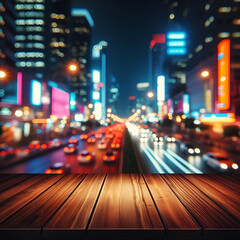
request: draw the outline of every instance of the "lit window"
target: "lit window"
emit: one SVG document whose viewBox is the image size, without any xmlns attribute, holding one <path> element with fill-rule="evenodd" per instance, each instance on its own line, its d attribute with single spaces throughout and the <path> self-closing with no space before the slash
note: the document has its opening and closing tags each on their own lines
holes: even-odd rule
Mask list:
<svg viewBox="0 0 240 240">
<path fill-rule="evenodd" d="M 233 32 L 232 35 L 233 38 L 240 38 L 240 32 Z"/>
<path fill-rule="evenodd" d="M 210 8 L 210 4 L 206 4 L 205 7 L 205 11 L 208 11 Z"/>
<path fill-rule="evenodd" d="M 234 49 L 239 50 L 240 48 L 240 44 L 233 44 L 232 47 Z"/>
<path fill-rule="evenodd" d="M 218 12 L 223 13 L 227 13 L 231 12 L 231 7 L 220 7 L 218 10 Z"/>
<path fill-rule="evenodd" d="M 230 37 L 230 33 L 228 32 L 220 32 L 218 35 L 219 38 L 226 38 Z"/>
<path fill-rule="evenodd" d="M 26 40 L 26 36 L 24 35 L 16 35 L 15 39 L 17 40 L 15 41 L 22 41 Z"/>
<path fill-rule="evenodd" d="M 201 44 L 197 46 L 195 50 L 196 53 L 202 50 L 203 49 L 203 45 Z"/>
<path fill-rule="evenodd" d="M 213 38 L 211 37 L 206 37 L 205 40 L 206 43 L 212 42 L 213 40 Z"/>
<path fill-rule="evenodd" d="M 234 25 L 240 25 L 240 19 L 234 19 L 233 22 Z"/>
<path fill-rule="evenodd" d="M 214 21 L 214 17 L 212 16 L 210 17 L 208 17 L 210 18 L 206 20 L 204 24 L 205 27 L 207 27 Z"/>
</svg>

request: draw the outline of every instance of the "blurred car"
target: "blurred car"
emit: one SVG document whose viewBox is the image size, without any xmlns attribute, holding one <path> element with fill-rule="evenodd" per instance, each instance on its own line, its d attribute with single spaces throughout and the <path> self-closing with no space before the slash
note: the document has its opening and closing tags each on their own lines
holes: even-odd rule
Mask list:
<svg viewBox="0 0 240 240">
<path fill-rule="evenodd" d="M 96 133 L 95 136 L 96 139 L 101 139 L 103 135 L 102 133 Z"/>
<path fill-rule="evenodd" d="M 58 162 L 56 163 L 55 163 L 48 168 L 45 172 L 45 174 L 60 174 L 67 173 L 65 174 L 71 173 L 71 166 L 68 164 L 63 163 L 65 162 Z"/>
<path fill-rule="evenodd" d="M 9 158 L 15 156 L 16 151 L 15 150 L 14 148 L 10 147 L 3 143 L 4 144 L 0 144 L 0 159 Z"/>
<path fill-rule="evenodd" d="M 117 150 L 119 150 L 121 146 L 120 143 L 116 142 L 112 142 L 111 144 L 111 148 Z"/>
<path fill-rule="evenodd" d="M 99 148 L 97 149 L 103 150 L 107 149 L 107 143 L 103 142 L 105 141 L 100 141 L 97 146 Z"/>
<path fill-rule="evenodd" d="M 152 138 L 152 141 L 155 146 L 158 146 L 163 145 L 163 137 L 156 136 L 155 138 Z"/>
<path fill-rule="evenodd" d="M 170 135 L 168 135 L 164 136 L 164 138 L 165 142 L 170 143 L 175 143 L 176 142 L 176 138 L 174 136 Z"/>
<path fill-rule="evenodd" d="M 107 151 L 105 155 L 103 157 L 103 161 L 106 163 L 112 163 L 116 162 L 116 160 L 117 156 L 115 155 L 117 155 L 116 152 L 112 151 Z"/>
<path fill-rule="evenodd" d="M 91 153 L 86 150 L 82 150 L 84 151 L 81 151 L 79 155 L 77 157 L 77 161 L 80 163 L 88 164 L 93 162 L 95 158 L 95 153 Z"/>
<path fill-rule="evenodd" d="M 202 159 L 202 160 L 206 162 L 207 165 L 215 169 L 223 171 L 232 170 L 237 170 L 239 167 L 237 163 L 236 163 L 225 155 L 220 153 L 214 153 L 211 152 L 203 154 Z"/>
<path fill-rule="evenodd" d="M 64 148 L 64 153 L 67 154 L 73 154 L 77 152 L 77 146 L 74 144 L 69 144 L 65 147 Z"/>
<path fill-rule="evenodd" d="M 61 140 L 57 139 L 52 139 L 54 140 L 50 141 L 48 145 L 50 146 L 48 147 L 59 147 L 61 144 Z"/>
<path fill-rule="evenodd" d="M 196 154 L 200 154 L 200 152 L 201 152 L 199 148 L 195 146 L 191 143 L 185 142 L 181 142 L 180 147 L 180 151 L 185 154 L 193 155 Z"/>
<path fill-rule="evenodd" d="M 87 143 L 95 143 L 96 141 L 95 137 L 90 137 L 87 139 Z"/>
<path fill-rule="evenodd" d="M 35 149 L 33 148 L 38 149 L 41 147 L 40 142 L 39 140 L 34 140 L 30 142 L 29 147 L 31 149 Z"/>
<path fill-rule="evenodd" d="M 87 140 L 89 136 L 88 134 L 81 134 L 80 139 L 83 140 Z"/>
<path fill-rule="evenodd" d="M 76 137 L 72 137 L 69 139 L 69 143 L 76 144 L 78 144 L 78 139 Z"/>
</svg>

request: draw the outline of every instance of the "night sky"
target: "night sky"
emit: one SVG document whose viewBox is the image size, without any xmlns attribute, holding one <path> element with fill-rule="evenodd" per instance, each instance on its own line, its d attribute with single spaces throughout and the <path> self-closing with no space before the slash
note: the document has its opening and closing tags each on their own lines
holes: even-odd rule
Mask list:
<svg viewBox="0 0 240 240">
<path fill-rule="evenodd" d="M 164 5 L 163 0 L 149 0 L 147 1 L 131 0 L 73 0 L 73 7 L 84 8 L 88 9 L 94 21 L 95 25 L 93 30 L 92 45 L 104 40 L 108 42 L 108 51 L 110 62 L 111 71 L 115 76 L 120 84 L 120 97 L 121 105 L 126 107 L 128 96 L 132 95 L 136 95 L 136 84 L 139 82 L 143 82 L 148 81 L 148 49 L 153 33 L 162 33 L 166 31 L 165 26 L 168 19 L 168 15 Z M 124 117 L 125 110 L 121 109 L 120 115 Z"/>
</svg>

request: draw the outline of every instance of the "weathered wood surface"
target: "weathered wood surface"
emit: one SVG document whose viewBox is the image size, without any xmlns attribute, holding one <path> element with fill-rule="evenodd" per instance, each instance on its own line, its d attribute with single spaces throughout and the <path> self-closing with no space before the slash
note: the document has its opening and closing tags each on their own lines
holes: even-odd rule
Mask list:
<svg viewBox="0 0 240 240">
<path fill-rule="evenodd" d="M 83 175 L 30 175 L 26 174 L 20 175 L 13 175 L 0 175 L 0 240 L 21 239 L 106 239 L 195 239 L 240 239 L 240 212 L 239 175 L 234 174 L 196 175 L 168 175 L 148 174 L 144 175 L 138 174 L 99 175 L 95 174 Z"/>
</svg>

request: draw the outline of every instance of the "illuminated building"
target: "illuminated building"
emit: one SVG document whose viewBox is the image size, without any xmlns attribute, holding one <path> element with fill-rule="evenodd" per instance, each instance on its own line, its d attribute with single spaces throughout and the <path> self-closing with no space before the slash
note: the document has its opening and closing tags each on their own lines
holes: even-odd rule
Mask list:
<svg viewBox="0 0 240 240">
<path fill-rule="evenodd" d="M 114 113 L 117 113 L 120 106 L 119 105 L 119 84 L 116 79 L 112 74 L 110 77 L 110 82 L 106 85 L 108 85 L 107 92 L 107 105 L 111 108 Z"/>
<path fill-rule="evenodd" d="M 239 15 L 240 7 L 240 2 L 236 0 L 232 1 L 215 0 L 211 1 L 209 0 L 201 3 L 198 11 L 203 13 L 200 18 L 196 18 L 195 25 L 192 29 L 192 33 L 190 50 L 188 54 L 188 61 L 187 88 L 190 95 L 190 107 L 192 112 L 198 111 L 210 113 L 218 113 L 231 112 L 236 114 L 236 116 L 240 116 L 240 43 L 240 33 L 239 29 L 240 21 Z M 230 54 L 230 63 L 228 67 L 224 62 L 225 69 L 229 73 L 230 79 L 227 88 L 221 92 L 218 90 L 223 88 L 219 85 L 220 67 L 219 61 L 221 58 L 223 52 L 219 50 L 219 43 L 226 39 L 230 39 L 230 50 L 224 51 L 224 56 Z M 201 75 L 202 70 L 206 70 L 209 72 L 209 76 L 204 79 Z M 226 97 L 225 103 L 219 99 L 220 95 L 225 95 Z M 226 100 L 230 96 L 230 104 L 229 106 Z"/>
<path fill-rule="evenodd" d="M 9 66 L 14 66 L 15 62 L 14 49 L 14 45 L 15 41 L 14 37 L 15 33 L 15 25 L 14 21 L 15 17 L 14 0 L 1 0 L 0 3 L 0 64 L 5 64 Z"/>
<path fill-rule="evenodd" d="M 72 58 L 79 62 L 80 72 L 77 76 L 72 78 L 72 82 L 71 84 L 74 91 L 76 95 L 76 99 L 78 100 L 81 105 L 85 105 L 89 102 L 91 98 L 90 94 L 91 90 L 90 69 L 90 63 L 91 51 L 90 46 L 92 29 L 94 25 L 93 19 L 87 9 L 83 9 L 73 8 L 71 11 L 71 23 L 70 30 L 71 34 L 70 39 L 71 40 L 70 53 Z"/>
<path fill-rule="evenodd" d="M 47 35 L 45 30 L 46 26 L 46 22 L 45 17 L 46 13 L 45 8 L 45 1 L 41 0 L 33 0 L 29 1 L 15 0 L 16 20 L 15 19 L 16 28 L 15 43 L 14 48 L 15 46 L 16 67 L 24 71 L 27 71 L 31 73 L 34 73 L 36 77 L 41 78 L 43 75 L 44 69 L 46 66 L 46 41 L 45 36 Z"/>
</svg>

